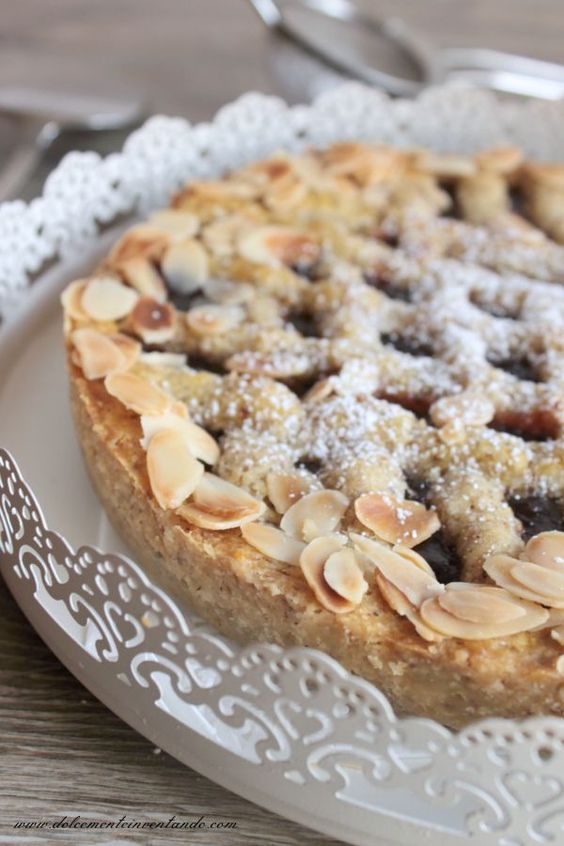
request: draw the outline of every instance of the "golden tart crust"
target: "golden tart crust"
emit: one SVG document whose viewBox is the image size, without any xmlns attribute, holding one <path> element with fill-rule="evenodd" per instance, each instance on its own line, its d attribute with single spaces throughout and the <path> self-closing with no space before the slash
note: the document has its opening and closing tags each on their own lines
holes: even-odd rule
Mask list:
<svg viewBox="0 0 564 846">
<path fill-rule="evenodd" d="M 348 143 L 296 156 L 281 154 L 215 182 L 191 183 L 172 206 L 127 232 L 93 276 L 70 284 L 63 296 L 72 407 L 87 467 L 110 517 L 144 565 L 223 632 L 241 641 L 261 640 L 321 648 L 384 690 L 399 713 L 424 714 L 456 728 L 477 717 L 564 713 L 564 540 L 560 518 L 530 539 L 515 502 L 544 498 L 559 509 L 564 492 L 561 324 L 564 320 L 564 257 L 555 220 L 561 181 L 558 169 L 523 163 L 519 150 L 497 149 L 466 158 Z M 512 212 L 510 197 L 520 190 L 528 219 Z M 446 573 L 437 571 L 437 543 L 448 565 Z M 459 218 L 444 216 L 454 196 Z"/>
</svg>

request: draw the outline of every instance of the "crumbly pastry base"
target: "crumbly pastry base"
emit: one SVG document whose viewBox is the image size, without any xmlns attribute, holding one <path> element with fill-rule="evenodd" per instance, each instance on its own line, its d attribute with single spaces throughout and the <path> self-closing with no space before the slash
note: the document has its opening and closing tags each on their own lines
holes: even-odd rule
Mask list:
<svg viewBox="0 0 564 846">
<path fill-rule="evenodd" d="M 430 644 L 421 639 L 407 620 L 395 614 L 375 591 L 368 592 L 361 605 L 348 614 L 336 615 L 318 605 L 297 567 L 271 561 L 244 542 L 238 528 L 216 533 L 190 526 L 171 510 L 162 510 L 152 498 L 145 463 L 139 449 L 139 418 L 108 395 L 100 381 L 87 381 L 69 356 L 69 369 L 73 415 L 84 458 L 95 488 L 112 522 L 150 574 L 189 603 L 192 608 L 224 634 L 240 642 L 267 641 L 285 646 L 300 645 L 321 649 L 339 660 L 346 668 L 373 682 L 387 695 L 398 714 L 426 716 L 454 728 L 491 715 L 519 718 L 538 713 L 564 715 L 564 678 L 555 668 L 555 648 L 547 630 L 482 641 L 447 640 Z"/>
</svg>

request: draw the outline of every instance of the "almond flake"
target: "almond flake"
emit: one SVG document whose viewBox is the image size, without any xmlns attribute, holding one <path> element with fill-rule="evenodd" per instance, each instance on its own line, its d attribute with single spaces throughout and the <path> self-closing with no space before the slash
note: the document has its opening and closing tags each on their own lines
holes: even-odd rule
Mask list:
<svg viewBox="0 0 564 846">
<path fill-rule="evenodd" d="M 237 306 L 224 306 L 211 304 L 197 307 L 190 309 L 186 314 L 186 321 L 189 328 L 197 334 L 202 335 L 210 335 L 225 332 L 236 326 L 242 322 L 244 315 L 243 310 Z"/>
<path fill-rule="evenodd" d="M 309 487 L 303 477 L 290 474 L 269 473 L 266 480 L 268 497 L 275 509 L 280 514 L 284 514 L 291 506 L 308 493 Z"/>
<path fill-rule="evenodd" d="M 265 505 L 242 489 L 228 482 L 213 474 L 205 472 L 190 501 L 184 503 L 178 511 L 179 514 L 193 524 L 203 529 L 222 530 L 234 528 L 256 520 L 265 512 Z"/>
<path fill-rule="evenodd" d="M 420 636 L 425 640 L 432 642 L 439 642 L 444 640 L 444 636 L 430 628 L 423 622 L 417 609 L 397 587 L 390 582 L 379 572 L 375 579 L 377 585 L 382 595 L 389 606 L 401 616 L 406 617 L 412 624 Z"/>
<path fill-rule="evenodd" d="M 551 637 L 555 640 L 561 645 L 564 646 L 564 626 L 559 626 L 552 629 L 550 633 Z M 564 668 L 563 666 L 561 672 L 564 672 Z M 560 657 L 564 658 L 564 656 Z"/>
<path fill-rule="evenodd" d="M 305 547 L 304 543 L 290 536 L 276 527 L 261 523 L 251 522 L 241 527 L 241 532 L 245 540 L 252 546 L 271 559 L 289 564 L 298 565 L 300 556 Z"/>
<path fill-rule="evenodd" d="M 440 528 L 440 522 L 436 512 L 415 501 L 399 500 L 387 493 L 367 493 L 357 498 L 355 502 L 355 513 L 360 522 L 372 531 L 379 538 L 391 544 L 402 544 L 411 548 L 426 540 Z"/>
<path fill-rule="evenodd" d="M 177 402 L 171 404 L 170 408 L 161 415 L 141 415 L 140 420 L 143 436 L 140 440 L 141 445 L 146 451 L 153 435 L 162 430 L 167 429 L 174 430 L 185 436 L 186 432 L 185 425 L 189 418 L 188 410 L 184 403 Z"/>
<path fill-rule="evenodd" d="M 139 357 L 140 362 L 151 367 L 168 368 L 179 370 L 187 368 L 187 358 L 185 353 L 177 353 L 154 351 L 150 352 L 142 352 Z"/>
<path fill-rule="evenodd" d="M 264 264 L 275 266 L 282 264 L 290 266 L 299 265 L 312 265 L 319 259 L 320 251 L 320 245 L 314 238 L 303 232 L 289 227 L 279 226 L 263 226 L 252 230 L 241 237 L 238 243 L 238 251 L 242 258 L 253 263 Z"/>
<path fill-rule="evenodd" d="M 465 583 L 451 583 L 450 588 L 441 594 L 438 601 L 442 608 L 460 619 L 469 621 L 473 623 L 488 624 L 494 619 L 496 623 L 507 623 L 525 616 L 526 612 L 525 608 L 516 601 L 511 601 L 510 594 L 498 588 L 480 585 L 473 589 L 461 589 L 460 585 Z M 483 593 L 487 590 L 488 594 Z"/>
<path fill-rule="evenodd" d="M 564 572 L 564 532 L 556 531 L 546 531 L 538 534 L 531 538 L 527 543 L 521 557 L 526 560 L 542 566 Z"/>
<path fill-rule="evenodd" d="M 329 586 L 324 576 L 325 564 L 331 555 L 341 550 L 345 540 L 342 536 L 334 535 L 330 535 L 316 538 L 309 542 L 301 554 L 299 563 L 305 578 L 320 604 L 328 610 L 334 613 L 347 613 L 354 610 L 355 604 L 337 593 Z"/>
<path fill-rule="evenodd" d="M 430 416 L 433 423 L 439 427 L 456 424 L 463 426 L 479 426 L 488 424 L 495 417 L 495 405 L 486 397 L 482 396 L 474 391 L 465 391 L 458 394 L 441 398 L 434 402 L 430 409 Z"/>
<path fill-rule="evenodd" d="M 117 399 L 127 408 L 140 415 L 150 414 L 161 415 L 170 409 L 173 400 L 165 392 L 135 374 L 127 372 L 110 374 L 105 381 L 105 387 L 109 394 Z"/>
<path fill-rule="evenodd" d="M 141 350 L 142 348 L 140 343 L 127 335 L 120 333 L 116 333 L 109 336 L 112 342 L 118 347 L 124 358 L 124 366 L 119 370 L 127 370 L 135 364 L 140 357 Z"/>
<path fill-rule="evenodd" d="M 331 589 L 340 596 L 348 600 L 354 605 L 359 605 L 364 595 L 368 589 L 368 585 L 364 578 L 363 573 L 354 551 L 348 548 L 344 548 L 331 554 L 326 560 L 323 570 L 323 575 L 326 582 Z"/>
<path fill-rule="evenodd" d="M 193 214 L 189 212 L 176 209 L 164 209 L 156 212 L 151 215 L 148 220 L 148 225 L 161 231 L 175 240 L 182 240 L 193 237 L 199 231 L 199 222 L 197 217 Z"/>
<path fill-rule="evenodd" d="M 83 321 L 88 318 L 82 307 L 82 295 L 89 280 L 81 280 L 74 281 L 67 286 L 62 293 L 60 299 L 66 316 L 78 321 Z"/>
<path fill-rule="evenodd" d="M 303 398 L 303 402 L 323 402 L 336 392 L 333 379 L 330 376 L 329 378 L 323 379 L 315 383 L 306 393 Z"/>
<path fill-rule="evenodd" d="M 545 574 L 541 582 L 534 582 L 534 575 L 539 571 L 533 571 L 533 581 L 531 581 L 531 572 L 529 568 L 523 575 L 523 570 L 518 570 L 519 580 L 514 573 L 515 569 L 526 563 L 505 554 L 497 554 L 488 558 L 483 565 L 483 569 L 497 585 L 507 590 L 516 597 L 552 607 L 564 609 L 564 599 L 559 590 L 559 583 L 551 584 L 550 575 L 559 576 L 549 569 L 532 564 Z"/>
<path fill-rule="evenodd" d="M 474 175 L 477 169 L 475 163 L 471 158 L 457 154 L 439 153 L 425 150 L 417 154 L 415 162 L 417 168 L 421 169 L 439 178 L 452 179 L 463 177 L 469 177 Z"/>
<path fill-rule="evenodd" d="M 564 601 L 564 570 L 560 573 L 545 567 L 526 561 L 516 561 L 511 570 L 511 575 L 518 583 L 542 596 L 554 597 L 558 600 Z"/>
<path fill-rule="evenodd" d="M 145 344 L 156 344 L 165 343 L 174 337 L 176 324 L 176 311 L 169 303 L 163 303 L 149 297 L 142 297 L 138 301 L 129 318 L 129 325 L 132 331 L 141 338 Z"/>
<path fill-rule="evenodd" d="M 184 439 L 180 433 L 172 429 L 163 429 L 153 435 L 149 443 L 147 451 L 147 468 L 152 491 L 162 509 L 177 509 L 194 490 L 202 478 L 204 471 L 203 465 L 195 459 L 188 449 Z"/>
<path fill-rule="evenodd" d="M 110 337 L 96 330 L 85 327 L 74 331 L 71 336 L 71 340 L 78 356 L 78 362 L 86 379 L 91 380 L 99 379 L 126 369 L 129 365 L 130 359 Z"/>
<path fill-rule="evenodd" d="M 447 593 L 461 591 L 476 592 L 477 596 L 466 607 L 466 613 L 473 613 L 477 616 L 477 609 L 481 604 L 483 620 L 487 618 L 487 622 L 476 622 L 456 616 L 445 609 L 442 604 L 445 600 L 443 596 L 431 598 L 423 602 L 420 611 L 423 622 L 440 633 L 450 637 L 472 640 L 478 640 L 503 637 L 530 630 L 540 625 L 548 619 L 548 611 L 533 603 L 517 600 L 506 591 L 498 588 L 499 593 L 493 594 L 496 589 L 481 585 L 458 583 L 454 588 L 451 582 L 445 589 Z M 512 617 L 510 611 L 503 614 L 503 619 L 499 619 L 500 609 L 505 603 L 512 605 L 518 602 L 524 613 L 517 617 Z M 471 603 L 473 612 L 467 610 Z"/>
<path fill-rule="evenodd" d="M 122 237 L 113 248 L 110 254 L 109 259 L 112 266 L 120 269 L 131 260 L 142 259 L 148 261 L 158 261 L 168 243 L 168 237 L 162 230 L 149 224 L 140 224 L 129 229 Z"/>
<path fill-rule="evenodd" d="M 404 595 L 413 606 L 418 607 L 427 599 L 443 592 L 445 587 L 438 581 L 434 573 L 425 569 L 419 564 L 415 564 L 411 557 L 407 558 L 396 551 L 390 549 L 384 544 L 355 533 L 350 534 L 355 548 L 369 559 L 380 573 Z"/>
<path fill-rule="evenodd" d="M 132 311 L 138 298 L 138 294 L 131 288 L 127 287 L 117 280 L 110 277 L 94 277 L 88 281 L 84 289 L 81 300 L 81 306 L 85 313 L 95 321 L 116 321 L 125 317 Z"/>
<path fill-rule="evenodd" d="M 494 148 L 488 149 L 475 155 L 474 158 L 480 168 L 491 171 L 500 175 L 507 176 L 516 171 L 523 161 L 523 152 L 518 147 L 510 146 L 500 146 Z"/>
<path fill-rule="evenodd" d="M 209 273 L 209 262 L 207 252 L 199 242 L 193 239 L 188 239 L 173 244 L 165 251 L 161 263 L 161 270 L 170 288 L 178 294 L 189 294 L 198 290 L 207 280 Z"/>
<path fill-rule="evenodd" d="M 309 542 L 316 537 L 327 535 L 336 529 L 348 506 L 348 500 L 346 496 L 337 490 L 321 490 L 305 495 L 289 508 L 284 514 L 280 523 L 281 529 L 303 541 Z"/>
<path fill-rule="evenodd" d="M 119 267 L 127 282 L 143 297 L 151 298 L 160 302 L 165 302 L 167 298 L 167 292 L 166 287 L 161 277 L 153 264 L 143 258 L 132 258 Z"/>
<path fill-rule="evenodd" d="M 206 281 L 203 287 L 203 291 L 206 297 L 215 303 L 222 305 L 234 305 L 246 303 L 254 299 L 255 293 L 255 289 L 251 284 L 243 282 L 233 282 L 229 280 L 212 277 Z"/>
</svg>

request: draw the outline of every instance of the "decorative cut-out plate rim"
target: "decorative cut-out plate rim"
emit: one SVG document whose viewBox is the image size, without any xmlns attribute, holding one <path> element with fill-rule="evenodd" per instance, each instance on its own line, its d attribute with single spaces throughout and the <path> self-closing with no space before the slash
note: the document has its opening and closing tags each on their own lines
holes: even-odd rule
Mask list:
<svg viewBox="0 0 564 846">
<path fill-rule="evenodd" d="M 524 846 L 529 843 L 556 843 L 557 841 L 543 833 L 548 813 L 554 804 L 553 816 L 564 813 L 564 807 L 555 807 L 560 793 L 544 801 L 542 816 L 533 802 L 529 809 L 533 818 L 532 822 L 523 816 L 523 808 L 527 809 L 527 801 L 516 802 L 515 790 L 500 786 L 508 772 L 506 771 L 506 758 L 510 759 L 512 754 L 520 759 L 521 772 L 529 774 L 531 778 L 548 778 L 547 771 L 551 773 L 550 778 L 556 778 L 553 773 L 556 764 L 564 761 L 564 753 L 561 751 L 564 742 L 564 721 L 553 717 L 534 717 L 519 724 L 509 720 L 483 720 L 456 735 L 429 720 L 419 718 L 396 718 L 387 700 L 373 685 L 353 675 L 330 657 L 305 648 L 284 649 L 269 646 L 235 647 L 226 640 L 215 635 L 203 635 L 205 628 L 197 627 L 190 631 L 190 622 L 193 622 L 188 613 L 188 633 L 184 630 L 182 636 L 203 636 L 208 647 L 213 640 L 218 648 L 234 656 L 233 664 L 247 661 L 249 664 L 244 670 L 252 674 L 260 664 L 254 665 L 249 656 L 266 650 L 273 662 L 280 661 L 284 698 L 287 701 L 289 690 L 294 698 L 284 705 L 290 709 L 291 715 L 306 722 L 310 718 L 305 715 L 308 706 L 312 705 L 311 696 L 316 706 L 321 708 L 319 700 L 314 700 L 319 695 L 319 687 L 308 692 L 301 684 L 302 680 L 292 663 L 301 660 L 323 666 L 321 671 L 331 680 L 330 689 L 336 688 L 337 682 L 351 691 L 362 691 L 377 707 L 377 719 L 370 729 L 368 717 L 364 714 L 362 726 L 354 728 L 354 721 L 365 706 L 362 704 L 362 696 L 356 703 L 353 719 L 337 709 L 336 716 L 331 709 L 335 707 L 335 701 L 325 701 L 316 718 L 321 726 L 326 712 L 331 714 L 336 727 L 333 732 L 347 749 L 342 752 L 346 759 L 345 764 L 334 765 L 334 771 L 327 775 L 317 760 L 311 764 L 315 749 L 323 740 L 305 742 L 309 735 L 304 729 L 297 729 L 287 713 L 274 708 L 282 694 L 276 692 L 276 683 L 263 680 L 259 684 L 267 685 L 260 698 L 262 709 L 275 709 L 266 721 L 264 712 L 260 718 L 257 714 L 247 718 L 247 731 L 254 732 L 257 747 L 263 750 L 269 741 L 257 737 L 267 724 L 272 732 L 272 743 L 278 743 L 279 748 L 270 749 L 275 758 L 272 760 L 263 755 L 261 766 L 251 765 L 245 757 L 245 743 L 236 737 L 232 714 L 221 713 L 214 731 L 232 733 L 229 736 L 237 751 L 226 751 L 226 740 L 218 753 L 221 762 L 217 766 L 225 767 L 225 758 L 242 757 L 238 765 L 239 771 L 250 766 L 261 772 L 253 787 L 245 791 L 240 783 L 218 779 L 223 784 L 273 809 L 327 833 L 347 838 L 352 842 L 361 844 L 374 841 L 372 827 L 385 820 L 390 837 L 394 837 L 396 843 L 413 843 L 413 823 L 426 832 L 436 832 L 434 844 L 460 842 L 460 837 L 466 834 L 472 843 L 499 844 L 499 846 Z M 131 201 L 135 194 L 135 185 L 127 181 L 123 185 L 119 181 L 123 168 L 137 158 L 153 167 L 158 159 L 154 149 L 162 151 L 162 144 L 168 141 L 181 149 L 187 138 L 192 138 L 194 149 L 201 150 L 206 145 L 220 144 L 222 131 L 230 136 L 242 137 L 248 125 L 256 132 L 257 115 L 272 114 L 272 110 L 281 118 L 290 112 L 301 127 L 301 133 L 308 121 L 318 120 L 330 107 L 337 110 L 337 119 L 342 121 L 338 107 L 351 109 L 348 102 L 352 90 L 358 103 L 365 97 L 367 104 L 379 104 L 383 114 L 388 109 L 399 115 L 402 133 L 405 131 L 406 114 L 421 106 L 416 103 L 395 102 L 393 105 L 382 94 L 359 86 L 348 86 L 332 95 L 325 95 L 318 104 L 311 107 L 294 107 L 290 111 L 278 99 L 251 94 L 221 111 L 214 124 L 189 127 L 183 121 L 155 118 L 133 135 L 122 153 L 105 160 L 87 155 L 71 156 L 50 176 L 44 197 L 38 202 L 25 206 L 22 204 L 11 204 L 11 208 L 0 208 L 0 232 L 13 238 L 27 238 L 32 242 L 47 237 L 47 243 L 38 243 L 35 257 L 39 266 L 48 258 L 63 255 L 57 264 L 62 274 L 66 263 L 66 258 L 82 244 L 96 239 L 99 220 L 104 220 L 104 212 L 95 208 L 81 221 L 80 207 L 77 217 L 79 221 L 72 237 L 65 241 L 64 232 L 54 229 L 45 233 L 45 215 L 57 209 L 53 197 L 65 200 L 69 196 L 83 205 L 87 202 L 92 203 L 92 177 L 101 175 L 123 193 L 112 204 L 102 190 L 98 198 L 108 220 L 112 216 L 108 214 L 111 209 L 115 215 L 136 205 L 143 206 L 157 202 L 165 184 L 169 193 L 177 176 L 170 182 L 160 174 L 161 182 L 154 195 L 137 196 L 137 203 Z M 107 657 L 101 662 L 90 651 L 102 636 L 92 642 L 92 637 L 97 634 L 91 623 L 87 637 L 85 633 L 82 644 L 78 635 L 76 608 L 66 608 L 70 616 L 67 618 L 67 631 L 53 620 L 52 614 L 46 612 L 37 597 L 39 596 L 49 606 L 48 588 L 62 591 L 56 602 L 70 603 L 69 595 L 65 598 L 65 586 L 68 580 L 59 584 L 57 580 L 66 566 L 52 556 L 43 561 L 45 580 L 40 579 L 41 567 L 36 563 L 35 569 L 20 564 L 20 576 L 7 559 L 16 549 L 19 555 L 29 555 L 34 543 L 20 544 L 21 537 L 11 552 L 6 553 L 6 539 L 14 535 L 7 515 L 13 504 L 0 496 L 0 544 L 4 543 L 4 553 L 0 559 L 15 597 L 40 629 L 57 633 L 57 628 L 67 636 L 70 630 L 76 635 L 74 642 L 78 657 L 74 663 L 97 668 L 97 672 L 103 668 L 107 676 L 111 667 L 115 669 L 115 662 Z M 202 726 L 199 725 L 199 734 L 186 720 L 187 691 L 202 697 L 199 708 L 209 707 L 211 693 L 218 685 L 205 683 L 199 686 L 203 676 L 197 681 L 199 670 L 196 670 L 193 659 L 190 672 L 173 673 L 177 688 L 169 679 L 167 688 L 161 672 L 160 684 L 166 686 L 160 692 L 161 706 L 158 706 L 155 701 L 143 700 L 153 716 L 164 703 L 170 718 L 172 702 L 184 718 L 178 722 L 191 741 L 185 741 L 192 747 L 195 742 L 209 746 L 214 742 L 212 737 L 203 740 Z M 0 288 L 10 270 L 26 281 L 33 274 L 33 262 L 27 264 L 22 260 L 19 267 L 15 267 L 13 256 L 6 256 L 6 245 L 3 253 L 0 245 Z M 30 311 L 32 303 L 47 302 L 47 296 L 33 287 L 28 306 L 24 304 L 7 328 L 0 331 L 0 350 L 7 330 L 8 334 L 17 334 L 18 321 Z M 132 560 L 90 548 L 85 551 L 97 565 L 110 561 L 119 569 L 119 565 L 138 571 L 140 568 Z M 70 545 L 56 532 L 48 532 L 40 508 L 37 508 L 39 528 L 66 552 L 62 557 L 70 560 L 84 554 L 84 549 L 75 554 Z M 369 789 L 382 788 L 392 805 L 385 813 L 361 799 Z M 114 634 L 114 649 L 124 648 L 125 640 L 119 640 L 120 628 L 125 619 L 122 608 L 119 612 L 113 609 L 105 628 Z M 419 819 L 408 808 L 406 800 L 393 800 L 389 798 L 407 790 L 420 802 Z M 97 574 L 103 579 L 95 584 L 95 600 L 102 608 L 109 604 L 104 598 L 103 580 L 110 580 L 111 572 Z M 152 638 L 160 633 L 167 634 L 162 625 L 143 625 L 143 637 Z M 307 779 L 308 798 L 304 806 L 302 797 L 295 793 L 301 779 Z M 533 757 L 543 743 L 553 754 L 543 762 Z M 179 606 L 149 580 L 146 584 L 158 592 L 162 601 L 171 603 L 171 608 Z M 252 701 L 260 691 L 255 677 L 245 694 Z M 428 95 L 438 97 L 434 102 L 452 103 L 452 91 Z M 287 796 L 274 801 L 265 801 L 264 795 L 272 795 L 274 785 Z M 332 801 L 338 812 L 330 819 L 327 818 L 327 802 Z M 63 228 L 69 209 L 60 209 L 58 226 Z M 14 464 L 13 472 L 34 501 L 32 490 L 26 486 Z M 0 452 L 4 470 L 12 464 L 7 452 Z M 489 113 L 492 98 L 477 97 Z M 142 693 L 152 690 L 153 681 L 144 686 L 142 682 L 137 682 Z M 233 690 L 223 691 L 219 698 L 224 701 L 226 696 L 233 699 Z M 175 744 L 159 743 L 175 755 Z M 100 698 L 106 701 L 99 678 L 95 686 L 100 691 Z M 525 821 L 535 836 L 523 832 Z M 281 769 L 291 759 L 292 764 L 281 776 Z M 167 641 L 173 649 L 182 641 Z M 428 825 L 423 823 L 421 815 L 429 815 Z M 186 162 L 181 158 L 179 168 L 186 170 Z M 430 809 L 436 811 L 436 818 L 431 822 Z M 171 616 L 179 620 L 184 614 L 183 611 Z M 479 795 L 483 806 L 476 805 L 475 797 Z M 30 587 L 35 585 L 33 594 L 25 596 Z M 131 673 L 131 666 L 126 661 L 126 674 Z M 154 644 L 152 655 L 161 655 Z M 564 106 L 557 113 L 564 120 Z M 535 813 L 540 833 L 535 832 Z M 142 652 L 147 655 L 147 648 L 144 639 Z M 335 817 L 346 819 L 344 827 Z M 359 786 L 359 773 L 366 780 Z M 393 801 L 400 802 L 394 812 Z M 336 743 L 334 738 L 329 745 L 332 749 Z M 318 809 L 309 813 L 307 806 Z M 355 731 L 360 732 L 359 738 L 353 737 Z M 210 667 L 204 666 L 209 678 Z M 136 596 L 126 602 L 137 602 Z M 455 785 L 446 784 L 449 777 Z M 372 768 L 367 774 L 368 760 Z M 205 764 L 198 768 L 205 773 Z M 170 649 L 164 657 L 174 654 Z M 159 742 L 157 737 L 151 736 L 154 742 Z M 163 720 L 161 711 L 157 721 Z M 121 714 L 129 722 L 136 722 Z M 461 808 L 466 810 L 460 818 Z M 110 183 L 101 185 L 104 190 Z M 233 704 L 221 707 L 234 708 Z M 445 822 L 450 812 L 450 822 Z M 41 625 L 36 622 L 42 616 Z M 127 624 L 135 628 L 133 621 Z M 564 796 L 564 784 L 560 782 Z M 41 278 L 38 281 L 38 288 L 41 286 Z M 209 750 L 203 755 L 209 757 Z M 284 754 L 290 754 L 284 761 Z M 353 762 L 352 770 L 348 765 Z M 363 735 L 361 747 L 360 735 Z"/>
</svg>

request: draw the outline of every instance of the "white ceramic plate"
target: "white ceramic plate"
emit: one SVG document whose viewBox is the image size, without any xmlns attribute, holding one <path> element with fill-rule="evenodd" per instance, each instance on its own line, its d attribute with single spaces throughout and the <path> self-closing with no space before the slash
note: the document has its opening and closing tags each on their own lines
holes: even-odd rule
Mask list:
<svg viewBox="0 0 564 846">
<path fill-rule="evenodd" d="M 422 125 L 415 119 L 422 104 L 394 103 L 385 123 L 385 102 L 378 93 L 354 86 L 308 109 L 287 110 L 279 101 L 254 96 L 230 107 L 212 126 L 189 128 L 182 122 L 154 121 L 132 139 L 124 154 L 102 162 L 96 157 L 71 157 L 52 178 L 44 198 L 30 208 L 19 204 L 0 209 L 0 290 L 24 286 L 27 275 L 45 259 L 67 254 L 26 293 L 25 302 L 0 333 L 0 486 L 0 566 L 10 589 L 38 632 L 76 676 L 120 716 L 162 748 L 219 783 L 274 811 L 351 843 L 374 846 L 427 843 L 439 846 L 468 843 L 515 846 L 564 842 L 564 721 L 551 718 L 531 720 L 523 724 L 492 720 L 455 735 L 430 720 L 397 720 L 384 696 L 371 685 L 351 675 L 324 654 L 305 649 L 282 650 L 266 644 L 242 649 L 213 632 L 146 578 L 110 528 L 83 470 L 69 415 L 57 293 L 66 282 L 91 268 L 117 232 L 96 236 L 97 221 L 129 209 L 158 202 L 182 179 L 265 153 L 284 142 L 293 147 L 314 139 L 320 144 L 340 137 L 339 126 L 346 125 L 351 136 L 395 139 L 394 131 L 411 144 L 407 115 L 420 138 Z M 448 117 L 453 150 L 464 146 L 470 118 L 460 93 L 434 99 Z M 492 100 L 468 97 L 474 113 L 493 114 Z M 496 139 L 488 122 L 484 144 L 509 137 L 498 117 Z M 369 111 L 378 105 L 380 124 Z M 254 142 L 244 147 L 251 126 Z M 329 115 L 339 117 L 336 126 L 329 125 Z"/>
</svg>

